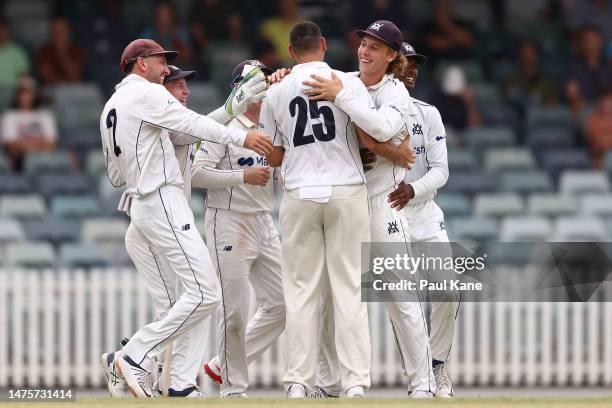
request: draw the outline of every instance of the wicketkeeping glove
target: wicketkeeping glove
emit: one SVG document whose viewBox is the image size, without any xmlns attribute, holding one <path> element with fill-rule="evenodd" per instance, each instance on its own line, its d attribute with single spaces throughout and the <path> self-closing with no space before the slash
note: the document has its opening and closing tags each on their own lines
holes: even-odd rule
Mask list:
<svg viewBox="0 0 612 408">
<path fill-rule="evenodd" d="M 261 101 L 266 95 L 266 91 L 269 86 L 261 69 L 257 67 L 246 65 L 243 72 L 243 78 L 233 89 L 225 103 L 225 109 L 228 114 L 232 116 L 236 116 L 245 112 L 249 104 Z"/>
</svg>

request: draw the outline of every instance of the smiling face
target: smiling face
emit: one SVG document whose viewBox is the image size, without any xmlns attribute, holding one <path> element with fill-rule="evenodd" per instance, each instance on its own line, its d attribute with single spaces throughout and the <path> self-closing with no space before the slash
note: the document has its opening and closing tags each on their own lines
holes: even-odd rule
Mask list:
<svg viewBox="0 0 612 408">
<path fill-rule="evenodd" d="M 358 50 L 359 68 L 361 75 L 372 76 L 384 75 L 389 64 L 395 59 L 397 52 L 393 51 L 387 44 L 382 41 L 368 35 L 364 35 L 361 40 Z"/>
<path fill-rule="evenodd" d="M 407 58 L 407 65 L 401 78 L 402 82 L 404 83 L 407 89 L 411 89 L 415 87 L 418 76 L 419 70 L 419 63 L 413 58 Z"/>
<path fill-rule="evenodd" d="M 166 58 L 163 54 L 161 55 L 154 55 L 147 57 L 143 58 L 139 57 L 136 63 L 136 65 L 141 72 L 143 77 L 149 81 L 155 83 L 163 84 L 164 78 L 171 73 L 170 72 L 167 62 Z"/>
<path fill-rule="evenodd" d="M 187 85 L 187 81 L 183 78 L 176 80 L 174 80 L 164 85 L 169 92 L 182 104 L 187 107 L 187 101 L 190 91 Z"/>
</svg>

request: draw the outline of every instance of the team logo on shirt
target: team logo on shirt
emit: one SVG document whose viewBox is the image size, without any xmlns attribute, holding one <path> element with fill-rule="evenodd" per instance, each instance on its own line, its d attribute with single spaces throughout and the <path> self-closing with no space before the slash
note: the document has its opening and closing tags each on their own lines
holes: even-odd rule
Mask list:
<svg viewBox="0 0 612 408">
<path fill-rule="evenodd" d="M 446 229 L 444 222 L 439 222 L 439 226 L 441 231 L 443 230 L 447 230 Z"/>
<path fill-rule="evenodd" d="M 446 136 L 438 136 L 434 139 L 437 141 L 440 141 L 446 138 L 444 137 Z"/>
<path fill-rule="evenodd" d="M 253 166 L 254 162 L 254 159 L 251 157 L 242 157 L 238 159 L 237 163 L 241 166 Z"/>
<path fill-rule="evenodd" d="M 414 125 L 413 123 L 412 134 L 415 135 L 423 135 L 422 127 L 420 124 L 416 123 Z"/>
<path fill-rule="evenodd" d="M 178 101 L 174 100 L 172 100 L 168 99 L 167 104 L 164 110 L 168 110 L 171 106 L 173 104 Z"/>
<path fill-rule="evenodd" d="M 223 249 L 223 251 L 229 252 L 232 251 L 233 247 L 230 245 L 226 246 Z"/>
<path fill-rule="evenodd" d="M 397 225 L 397 221 L 393 221 L 388 223 L 388 234 L 399 233 L 399 230 Z"/>
</svg>

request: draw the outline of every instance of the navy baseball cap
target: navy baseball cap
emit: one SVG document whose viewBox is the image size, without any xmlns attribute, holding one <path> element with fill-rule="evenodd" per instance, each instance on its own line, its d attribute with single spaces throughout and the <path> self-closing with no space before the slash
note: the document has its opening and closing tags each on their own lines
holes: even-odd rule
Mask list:
<svg viewBox="0 0 612 408">
<path fill-rule="evenodd" d="M 234 84 L 242 79 L 242 73 L 245 65 L 250 65 L 259 67 L 265 75 L 270 75 L 273 71 L 268 67 L 258 60 L 245 60 L 239 64 L 233 69 L 232 74 L 232 80 L 231 84 Z"/>
<path fill-rule="evenodd" d="M 427 57 L 423 55 L 416 53 L 415 49 L 414 48 L 411 44 L 404 42 L 403 41 L 401 49 L 401 53 L 407 58 L 410 58 L 415 60 L 420 64 L 427 62 Z"/>
<path fill-rule="evenodd" d="M 192 79 L 196 76 L 196 71 L 189 71 L 183 70 L 173 65 L 169 65 L 170 74 L 165 77 L 163 83 L 164 85 L 175 80 L 182 79 L 184 78 L 187 82 Z"/>
<path fill-rule="evenodd" d="M 395 51 L 400 51 L 403 40 L 403 34 L 393 22 L 386 20 L 378 20 L 373 23 L 365 30 L 356 30 L 357 35 L 361 37 L 368 35 L 378 39 L 390 46 Z"/>
</svg>

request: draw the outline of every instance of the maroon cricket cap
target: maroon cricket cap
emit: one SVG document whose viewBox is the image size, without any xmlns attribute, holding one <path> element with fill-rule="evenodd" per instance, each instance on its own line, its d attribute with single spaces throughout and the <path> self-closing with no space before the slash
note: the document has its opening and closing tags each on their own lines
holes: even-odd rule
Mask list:
<svg viewBox="0 0 612 408">
<path fill-rule="evenodd" d="M 403 55 L 407 58 L 409 58 L 413 59 L 419 64 L 425 63 L 427 61 L 427 57 L 423 55 L 416 53 L 416 51 L 412 45 L 408 43 L 404 42 L 402 44 L 401 50 L 400 50 Z"/>
<path fill-rule="evenodd" d="M 355 32 L 361 37 L 368 35 L 378 39 L 390 46 L 395 51 L 400 51 L 402 45 L 403 39 L 402 33 L 399 29 L 393 22 L 386 20 L 378 20 L 373 23 L 365 30 L 356 30 Z"/>
<path fill-rule="evenodd" d="M 122 54 L 120 64 L 121 71 L 125 73 L 127 65 L 140 57 L 144 58 L 149 56 L 158 55 L 165 55 L 168 62 L 170 62 L 178 56 L 178 51 L 166 51 L 155 41 L 148 39 L 136 39 L 126 46 Z"/>
</svg>

